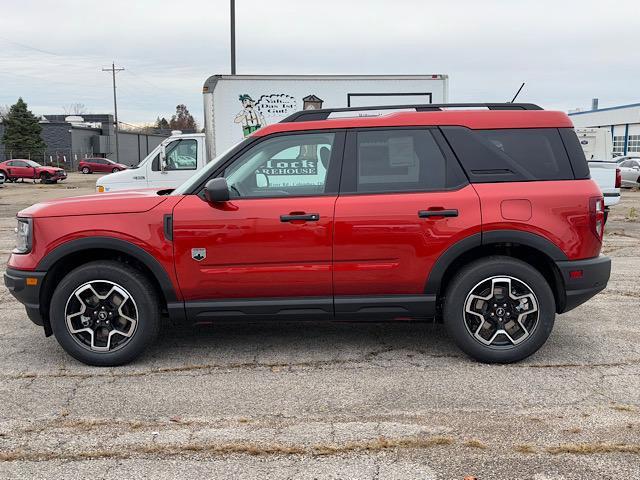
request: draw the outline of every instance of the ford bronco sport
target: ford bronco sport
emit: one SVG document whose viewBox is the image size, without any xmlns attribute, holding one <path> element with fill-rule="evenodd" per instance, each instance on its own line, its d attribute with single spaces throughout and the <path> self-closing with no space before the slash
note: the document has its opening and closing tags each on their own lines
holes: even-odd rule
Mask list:
<svg viewBox="0 0 640 480">
<path fill-rule="evenodd" d="M 589 176 L 587 163 L 570 121 L 564 113 L 543 110 L 532 104 L 460 104 L 375 108 L 392 110 L 377 116 L 362 116 L 369 108 L 302 111 L 263 128 L 215 160 L 175 191 L 134 191 L 63 199 L 37 204 L 18 213 L 17 245 L 9 259 L 4 281 L 13 295 L 25 305 L 28 316 L 77 360 L 94 365 L 118 365 L 134 360 L 157 337 L 162 313 L 175 322 L 210 323 L 224 318 L 429 319 L 442 320 L 454 341 L 465 353 L 483 362 L 515 362 L 537 351 L 550 335 L 556 314 L 571 310 L 605 288 L 610 274 L 610 259 L 600 256 L 604 227 L 603 195 Z"/>
</svg>

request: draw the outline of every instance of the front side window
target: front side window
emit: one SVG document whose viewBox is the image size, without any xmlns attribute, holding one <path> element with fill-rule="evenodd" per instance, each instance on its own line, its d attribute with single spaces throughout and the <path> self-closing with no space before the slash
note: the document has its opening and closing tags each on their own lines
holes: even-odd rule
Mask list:
<svg viewBox="0 0 640 480">
<path fill-rule="evenodd" d="M 447 173 L 446 161 L 431 132 L 425 129 L 414 129 L 408 130 L 395 129 L 391 130 L 375 130 L 357 133 L 356 146 L 357 175 L 356 192 L 390 192 L 436 190 L 445 188 Z"/>
<path fill-rule="evenodd" d="M 183 139 L 169 143 L 165 149 L 165 162 L 164 171 L 197 170 L 197 141 L 194 139 Z M 160 153 L 154 159 L 152 165 L 152 170 L 157 171 L 161 170 L 160 159 Z"/>
<path fill-rule="evenodd" d="M 319 195 L 325 192 L 327 174 L 335 139 L 335 133 L 323 133 L 283 135 L 262 141 L 239 157 L 225 170 L 224 174 L 233 197 L 274 197 L 308 195 Z"/>
</svg>

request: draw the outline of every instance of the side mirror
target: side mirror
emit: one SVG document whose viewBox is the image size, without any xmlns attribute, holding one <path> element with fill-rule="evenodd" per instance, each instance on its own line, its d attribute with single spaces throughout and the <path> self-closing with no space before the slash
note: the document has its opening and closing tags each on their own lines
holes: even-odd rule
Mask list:
<svg viewBox="0 0 640 480">
<path fill-rule="evenodd" d="M 205 186 L 204 191 L 205 200 L 210 203 L 214 203 L 225 202 L 229 201 L 230 197 L 230 193 L 229 188 L 227 182 L 225 178 L 215 178 L 207 182 Z"/>
</svg>

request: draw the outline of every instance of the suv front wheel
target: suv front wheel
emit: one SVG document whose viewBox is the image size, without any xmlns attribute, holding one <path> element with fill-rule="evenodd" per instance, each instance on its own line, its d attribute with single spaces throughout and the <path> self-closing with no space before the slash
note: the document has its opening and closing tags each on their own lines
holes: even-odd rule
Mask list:
<svg viewBox="0 0 640 480">
<path fill-rule="evenodd" d="M 545 343 L 551 332 L 555 318 L 555 300 L 549 285 L 540 272 L 525 262 L 505 256 L 493 256 L 477 260 L 460 270 L 452 280 L 447 290 L 444 305 L 444 319 L 447 330 L 459 347 L 468 355 L 483 362 L 492 363 L 509 363 L 521 360 L 536 352 Z"/>
<path fill-rule="evenodd" d="M 145 275 L 127 265 L 111 261 L 96 261 L 77 268 L 64 277 L 53 294 L 50 309 L 51 327 L 56 338 L 62 347 L 75 358 L 89 365 L 102 366 L 113 366 L 125 364 L 137 358 L 156 338 L 159 330 L 159 314 L 158 299 L 154 288 Z"/>
</svg>

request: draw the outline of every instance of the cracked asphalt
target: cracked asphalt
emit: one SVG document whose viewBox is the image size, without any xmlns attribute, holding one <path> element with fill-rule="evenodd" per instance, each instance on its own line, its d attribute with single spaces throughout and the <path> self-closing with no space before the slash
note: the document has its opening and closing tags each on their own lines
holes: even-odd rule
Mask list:
<svg viewBox="0 0 640 480">
<path fill-rule="evenodd" d="M 0 290 L 0 478 L 113 479 L 145 478 L 342 479 L 461 479 L 471 475 L 481 479 L 626 479 L 640 476 L 640 234 L 640 192 L 623 191 L 623 203 L 612 211 L 608 224 L 604 251 L 614 259 L 610 287 L 584 306 L 558 317 L 550 340 L 535 356 L 512 366 L 486 366 L 467 359 L 453 345 L 440 325 L 402 322 L 371 324 L 333 323 L 240 323 L 190 329 L 165 328 L 158 343 L 135 364 L 117 368 L 89 368 L 68 357 L 52 338 L 46 338 L 2 286 Z M 62 185 L 8 185 L 0 190 L 0 272 L 13 245 L 14 213 L 37 200 L 92 192 L 96 176 L 73 175 Z"/>
</svg>

